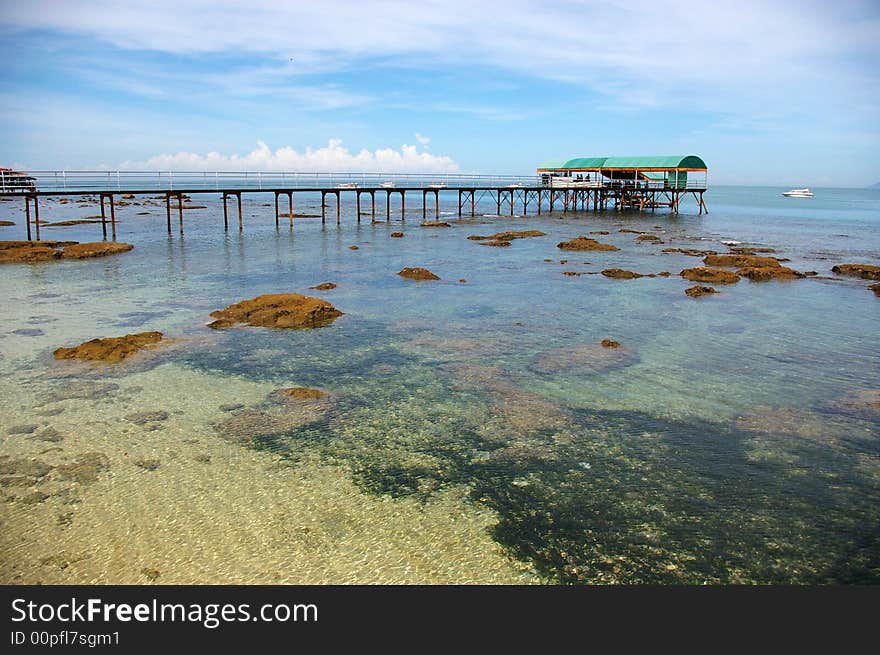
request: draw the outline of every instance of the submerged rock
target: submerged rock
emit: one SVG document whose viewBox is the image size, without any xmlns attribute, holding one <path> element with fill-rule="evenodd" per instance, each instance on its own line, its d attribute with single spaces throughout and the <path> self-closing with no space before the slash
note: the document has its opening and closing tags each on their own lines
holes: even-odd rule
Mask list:
<svg viewBox="0 0 880 655">
<path fill-rule="evenodd" d="M 840 264 L 832 267 L 832 272 L 837 274 L 861 278 L 871 280 L 880 280 L 880 266 L 865 264 Z"/>
<path fill-rule="evenodd" d="M 880 419 L 880 389 L 862 389 L 851 393 L 848 395 L 833 401 L 830 401 L 824 405 L 828 410 L 868 420 L 876 420 Z"/>
<path fill-rule="evenodd" d="M 16 223 L 14 221 L 4 220 L 0 220 L 0 226 L 14 226 Z"/>
<path fill-rule="evenodd" d="M 61 257 L 61 251 L 44 245 L 40 245 L 40 242 L 34 242 L 34 245 L 28 245 L 16 247 L 0 248 L 0 263 L 34 263 L 54 260 Z"/>
<path fill-rule="evenodd" d="M 606 244 L 584 236 L 579 236 L 568 241 L 561 242 L 556 246 L 560 249 L 574 251 L 617 251 L 620 249 L 611 244 Z"/>
<path fill-rule="evenodd" d="M 732 284 L 736 283 L 740 280 L 740 276 L 736 273 L 721 269 L 700 267 L 681 270 L 680 276 L 687 280 L 697 282 L 704 282 L 718 284 Z"/>
<path fill-rule="evenodd" d="M 390 235 L 391 238 L 402 238 L 404 237 L 404 233 L 402 232 L 392 232 Z"/>
<path fill-rule="evenodd" d="M 141 349 L 153 347 L 163 339 L 163 333 L 156 331 L 135 334 L 131 334 L 120 337 L 94 339 L 74 347 L 64 347 L 54 350 L 54 357 L 59 360 L 72 359 L 91 361 L 119 362 L 136 353 Z"/>
<path fill-rule="evenodd" d="M 420 223 L 421 227 L 451 227 L 450 223 L 443 221 L 427 221 Z"/>
<path fill-rule="evenodd" d="M 338 286 L 334 283 L 330 282 L 326 282 L 315 286 L 310 287 L 310 289 L 319 290 L 323 291 L 324 290 L 330 290 L 335 288 Z"/>
<path fill-rule="evenodd" d="M 523 231 L 513 231 L 501 232 L 487 236 L 481 236 L 473 235 L 466 238 L 471 240 L 486 240 L 509 241 L 517 239 L 525 238 L 547 236 L 544 232 L 537 230 L 525 230 Z"/>
<path fill-rule="evenodd" d="M 729 249 L 730 253 L 742 255 L 752 255 L 760 253 L 775 253 L 776 249 L 769 247 L 760 247 L 738 246 L 730 246 Z"/>
<path fill-rule="evenodd" d="M 634 272 L 617 268 L 613 268 L 611 269 L 605 269 L 601 271 L 601 274 L 606 277 L 618 279 L 635 279 L 644 277 L 644 275 Z"/>
<path fill-rule="evenodd" d="M 91 483 L 97 481 L 99 474 L 110 469 L 110 462 L 108 457 L 104 453 L 98 452 L 88 452 L 80 455 L 71 463 L 59 465 L 55 468 L 56 472 L 62 480 L 71 480 L 80 483 Z"/>
<path fill-rule="evenodd" d="M 319 389 L 303 387 L 292 387 L 278 390 L 270 394 L 270 399 L 278 400 L 284 402 L 291 400 L 314 400 L 329 397 L 328 393 Z"/>
<path fill-rule="evenodd" d="M 603 339 L 600 343 L 601 346 L 607 348 L 619 348 L 620 344 L 618 341 L 610 339 Z"/>
<path fill-rule="evenodd" d="M 165 421 L 169 418 L 168 412 L 161 410 L 157 410 L 153 411 L 146 411 L 129 414 L 124 417 L 126 420 L 139 425 L 144 425 L 149 423 Z"/>
<path fill-rule="evenodd" d="M 508 247 L 511 245 L 511 241 L 500 240 L 488 240 L 484 241 L 480 241 L 479 245 L 493 247 Z"/>
<path fill-rule="evenodd" d="M 131 250 L 135 247 L 131 244 L 116 242 L 94 242 L 92 243 L 82 243 L 68 246 L 63 249 L 62 257 L 68 259 L 80 259 L 100 257 L 126 252 Z"/>
<path fill-rule="evenodd" d="M 571 369 L 579 369 L 589 373 L 606 371 L 627 366 L 638 361 L 638 355 L 626 347 L 609 345 L 600 342 L 596 343 L 562 347 L 546 351 L 537 356 L 533 362 L 531 367 L 540 373 L 554 373 Z M 614 340 L 605 340 L 612 344 Z"/>
<path fill-rule="evenodd" d="M 296 329 L 320 327 L 330 324 L 343 313 L 324 300 L 299 294 L 288 293 L 286 294 L 266 294 L 231 305 L 222 310 L 212 312 L 211 316 L 216 319 L 208 326 L 215 329 L 226 328 L 239 323 L 257 327 L 284 328 Z"/>
<path fill-rule="evenodd" d="M 680 253 L 688 256 L 703 257 L 717 254 L 717 252 L 712 250 L 706 250 L 683 248 L 673 248 L 671 247 L 662 249 L 661 252 L 666 253 Z"/>
<path fill-rule="evenodd" d="M 398 273 L 399 276 L 415 280 L 439 280 L 440 278 L 428 269 L 420 267 L 406 267 Z"/>
<path fill-rule="evenodd" d="M 662 239 L 654 235 L 648 234 L 642 234 L 635 239 L 639 242 L 663 243 Z"/>
<path fill-rule="evenodd" d="M 690 297 L 695 298 L 718 293 L 718 291 L 712 287 L 696 285 L 685 290 L 686 295 Z"/>
<path fill-rule="evenodd" d="M 880 296 L 880 283 L 875 284 L 871 285 L 868 288 L 873 291 L 876 296 Z"/>
</svg>

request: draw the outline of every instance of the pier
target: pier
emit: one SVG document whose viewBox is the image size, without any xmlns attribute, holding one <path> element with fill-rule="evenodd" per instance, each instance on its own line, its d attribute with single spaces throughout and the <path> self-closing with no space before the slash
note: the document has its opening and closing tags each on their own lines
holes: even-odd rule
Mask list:
<svg viewBox="0 0 880 655">
<path fill-rule="evenodd" d="M 371 222 L 391 221 L 392 205 L 400 207 L 400 220 L 406 221 L 407 197 L 421 199 L 421 220 L 426 222 L 430 214 L 439 221 L 441 197 L 455 202 L 457 217 L 476 216 L 477 204 L 489 199 L 499 216 L 547 212 L 652 211 L 663 208 L 678 214 L 682 200 L 692 195 L 701 214 L 708 211 L 703 195 L 707 189 L 707 168 L 699 157 L 582 158 L 541 166 L 533 176 L 280 173 L 89 171 L 27 171 L 27 184 L 22 184 L 22 174 L 0 174 L 0 198 L 18 198 L 24 201 L 28 240 L 40 239 L 40 199 L 48 197 L 88 197 L 99 201 L 103 238 L 117 238 L 116 198 L 146 196 L 164 199 L 167 231 L 172 234 L 175 213 L 178 233 L 184 234 L 185 199 L 203 194 L 222 198 L 224 230 L 230 230 L 230 202 L 236 212 L 238 231 L 245 229 L 241 198 L 246 194 L 273 194 L 275 226 L 288 217 L 292 229 L 296 194 L 320 195 L 322 224 L 330 219 L 341 225 L 343 196 L 353 196 L 358 223 L 362 221 L 362 209 L 367 205 Z M 282 203 L 288 213 L 281 214 Z"/>
</svg>

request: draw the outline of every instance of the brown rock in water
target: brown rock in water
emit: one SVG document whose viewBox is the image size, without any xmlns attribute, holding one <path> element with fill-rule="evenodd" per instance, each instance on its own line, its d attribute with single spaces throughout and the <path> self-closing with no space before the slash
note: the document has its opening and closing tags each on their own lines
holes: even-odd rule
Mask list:
<svg viewBox="0 0 880 655">
<path fill-rule="evenodd" d="M 359 246 L 355 245 L 352 245 L 348 247 L 350 248 L 348 249 L 353 250 L 359 250 Z"/>
<path fill-rule="evenodd" d="M 471 236 L 467 236 L 467 239 L 477 241 L 484 240 L 492 238 L 491 236 L 473 235 L 469 235 Z"/>
<path fill-rule="evenodd" d="M 154 347 L 163 337 L 163 333 L 156 331 L 100 339 L 94 339 L 74 347 L 64 347 L 54 350 L 54 357 L 59 360 L 68 359 L 76 359 L 88 361 L 101 361 L 114 363 L 119 362 L 135 354 L 141 349 Z"/>
<path fill-rule="evenodd" d="M 331 290 L 337 287 L 335 283 L 330 282 L 326 282 L 315 286 L 309 287 L 311 289 L 324 291 L 322 290 Z"/>
<path fill-rule="evenodd" d="M 212 312 L 211 317 L 218 319 L 208 325 L 214 329 L 230 327 L 238 323 L 259 327 L 299 329 L 320 327 L 330 324 L 343 313 L 324 300 L 293 293 L 285 294 L 266 294 L 231 305 L 222 310 Z"/>
<path fill-rule="evenodd" d="M 100 257 L 126 252 L 131 250 L 135 247 L 131 244 L 115 242 L 95 242 L 93 243 L 82 243 L 68 246 L 63 249 L 62 257 L 66 259 L 80 259 Z"/>
<path fill-rule="evenodd" d="M 483 239 L 491 239 L 503 241 L 509 241 L 517 239 L 525 238 L 546 236 L 546 233 L 538 230 L 527 230 L 523 231 L 516 231 L 500 232 L 487 237 L 483 237 Z"/>
<path fill-rule="evenodd" d="M 126 200 L 130 200 L 135 198 L 135 195 L 133 194 L 124 194 L 123 193 L 122 198 Z"/>
<path fill-rule="evenodd" d="M 609 235 L 610 233 L 609 231 L 603 230 L 600 230 L 596 231 L 591 231 L 590 234 L 601 235 Z"/>
<path fill-rule="evenodd" d="M 730 246 L 729 249 L 730 253 L 742 255 L 752 255 L 760 253 L 774 253 L 777 251 L 773 248 L 767 247 Z"/>
<path fill-rule="evenodd" d="M 718 252 L 711 250 L 704 250 L 684 248 L 665 248 L 660 252 L 667 253 L 678 253 L 690 256 L 703 257 L 709 255 L 714 255 Z"/>
<path fill-rule="evenodd" d="M 610 244 L 602 243 L 584 236 L 579 236 L 574 239 L 557 244 L 557 247 L 563 250 L 578 251 L 616 251 L 620 249 L 615 246 Z"/>
<path fill-rule="evenodd" d="M 626 228 L 622 229 L 618 229 L 620 233 L 629 233 L 642 235 L 647 233 L 646 232 L 637 230 L 629 229 L 624 229 Z"/>
<path fill-rule="evenodd" d="M 690 297 L 695 298 L 701 297 L 706 295 L 715 294 L 719 292 L 712 287 L 696 285 L 685 290 L 686 295 Z"/>
<path fill-rule="evenodd" d="M 832 272 L 842 275 L 857 277 L 864 279 L 875 280 L 880 280 L 880 266 L 865 264 L 840 264 L 832 267 Z"/>
<path fill-rule="evenodd" d="M 760 267 L 749 267 L 741 268 L 737 271 L 741 276 L 746 277 L 752 281 L 760 282 L 775 279 L 797 279 L 805 277 L 805 275 L 790 268 L 777 265 L 776 266 Z"/>
<path fill-rule="evenodd" d="M 648 234 L 642 234 L 636 238 L 636 242 L 646 242 L 659 243 L 663 243 L 662 239 L 654 235 Z"/>
<path fill-rule="evenodd" d="M 880 297 L 880 283 L 875 283 L 877 284 L 870 285 L 868 288 L 874 292 L 874 294 Z"/>
<path fill-rule="evenodd" d="M 618 279 L 635 279 L 644 277 L 644 275 L 623 269 L 615 268 L 610 269 L 605 269 L 601 271 L 601 274 L 606 277 Z"/>
<path fill-rule="evenodd" d="M 80 455 L 70 463 L 57 466 L 55 470 L 61 480 L 71 480 L 80 483 L 91 483 L 97 481 L 99 474 L 106 471 L 110 468 L 110 460 L 103 452 L 88 452 Z"/>
<path fill-rule="evenodd" d="M 60 258 L 62 254 L 60 250 L 57 250 L 51 247 L 39 245 L 39 242 L 33 242 L 36 244 L 25 246 L 0 249 L 0 263 L 34 263 L 54 260 Z"/>
<path fill-rule="evenodd" d="M 484 246 L 497 247 L 509 247 L 511 244 L 511 242 L 507 240 L 496 240 L 492 240 L 482 241 L 478 244 Z"/>
<path fill-rule="evenodd" d="M 404 237 L 404 233 L 402 232 L 392 232 L 390 235 L 391 238 L 400 238 Z"/>
<path fill-rule="evenodd" d="M 721 269 L 699 267 L 682 270 L 680 274 L 686 280 L 697 282 L 704 282 L 718 284 L 732 284 L 736 283 L 740 280 L 740 276 L 736 273 Z"/>
<path fill-rule="evenodd" d="M 619 348 L 620 344 L 618 341 L 609 339 L 603 339 L 601 342 L 601 346 L 607 348 Z"/>
<path fill-rule="evenodd" d="M 415 280 L 439 280 L 440 278 L 432 272 L 427 269 L 419 267 L 406 267 L 398 273 L 399 276 Z"/>
<path fill-rule="evenodd" d="M 421 227 L 451 227 L 449 223 L 442 221 L 427 221 L 420 223 Z"/>
<path fill-rule="evenodd" d="M 582 272 L 570 271 L 563 271 L 563 275 L 568 276 L 580 276 L 584 274 Z"/>
<path fill-rule="evenodd" d="M 7 220 L 0 220 L 0 226 L 14 226 L 15 222 Z"/>
<path fill-rule="evenodd" d="M 739 268 L 754 267 L 758 268 L 777 267 L 781 266 L 778 260 L 774 258 L 750 255 L 734 254 L 706 255 L 703 261 L 707 266 L 734 267 Z"/>
</svg>

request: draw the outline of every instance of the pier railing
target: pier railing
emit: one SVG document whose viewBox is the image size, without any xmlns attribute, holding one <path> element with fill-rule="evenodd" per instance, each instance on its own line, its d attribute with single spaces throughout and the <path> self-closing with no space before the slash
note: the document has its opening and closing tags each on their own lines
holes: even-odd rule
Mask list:
<svg viewBox="0 0 880 655">
<path fill-rule="evenodd" d="M 209 172 L 187 171 L 136 171 L 122 170 L 86 171 L 47 170 L 43 171 L 27 171 L 26 178 L 0 174 L 0 193 L 32 190 L 46 192 L 65 192 L 78 191 L 89 192 L 136 189 L 141 190 L 171 191 L 183 189 L 194 190 L 222 190 L 231 188 L 256 191 L 278 189 L 334 189 L 343 185 L 349 188 L 357 187 L 448 188 L 503 187 L 515 185 L 534 186 L 542 184 L 539 176 L 440 174 L 295 172 L 261 172 L 219 171 Z"/>
</svg>

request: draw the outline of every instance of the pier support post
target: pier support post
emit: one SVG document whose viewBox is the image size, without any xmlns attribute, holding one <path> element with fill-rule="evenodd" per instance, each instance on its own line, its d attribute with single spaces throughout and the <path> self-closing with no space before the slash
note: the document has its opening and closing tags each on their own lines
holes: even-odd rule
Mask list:
<svg viewBox="0 0 880 655">
<path fill-rule="evenodd" d="M 471 217 L 475 217 L 475 194 L 476 190 L 472 188 L 471 193 Z"/>
<path fill-rule="evenodd" d="M 370 190 L 371 200 L 371 222 L 376 222 L 376 207 L 375 194 L 375 190 Z"/>
<path fill-rule="evenodd" d="M 462 204 L 462 191 L 458 189 L 458 211 L 457 213 L 459 218 L 461 218 L 462 214 L 461 208 Z"/>
<path fill-rule="evenodd" d="M 439 190 L 435 190 L 435 220 L 439 221 L 440 220 L 439 205 Z"/>
<path fill-rule="evenodd" d="M 289 206 L 289 219 L 290 227 L 293 228 L 294 211 L 293 192 L 289 190 L 288 194 Z"/>
<path fill-rule="evenodd" d="M 360 223 L 361 219 L 361 191 L 356 189 L 356 204 L 357 218 L 357 222 Z"/>
<path fill-rule="evenodd" d="M 275 190 L 274 194 L 275 198 L 274 208 L 275 206 L 275 220 L 276 228 L 280 227 L 279 226 L 279 192 Z"/>
<path fill-rule="evenodd" d="M 30 211 L 30 196 L 26 195 L 25 198 L 26 220 L 27 238 L 28 242 L 32 240 L 31 230 Z"/>
<path fill-rule="evenodd" d="M 222 194 L 223 206 L 224 223 L 224 227 L 225 231 L 228 231 L 228 209 L 227 205 L 228 193 L 224 191 Z"/>
<path fill-rule="evenodd" d="M 242 204 L 242 200 L 241 193 L 240 191 L 236 194 L 237 198 L 238 213 L 239 231 L 243 231 L 243 223 Z"/>
<path fill-rule="evenodd" d="M 171 233 L 171 207 L 170 200 L 171 194 L 168 192 L 166 192 L 166 215 L 167 231 L 170 236 Z"/>
<path fill-rule="evenodd" d="M 341 191 L 336 191 L 336 209 L 337 225 L 341 224 L 341 199 L 340 201 Z"/>
<path fill-rule="evenodd" d="M 107 226 L 106 221 L 105 202 L 104 204 L 105 198 L 104 194 L 99 194 L 101 215 L 102 229 L 104 239 L 108 238 L 107 237 Z"/>
<path fill-rule="evenodd" d="M 177 194 L 179 217 L 179 231 L 182 236 L 184 234 L 183 205 L 183 197 L 181 192 Z M 112 219 L 113 206 L 112 203 L 112 196 L 111 198 L 111 221 Z"/>
<path fill-rule="evenodd" d="M 541 216 L 542 206 L 542 190 L 539 189 L 537 192 L 537 215 Z"/>
<path fill-rule="evenodd" d="M 390 222 L 390 197 L 391 193 L 390 191 L 386 191 L 386 222 Z"/>
<path fill-rule="evenodd" d="M 109 194 L 110 205 L 111 227 L 112 234 L 112 238 L 115 242 L 116 238 L 116 228 L 115 209 L 114 198 L 113 194 Z"/>
<path fill-rule="evenodd" d="M 35 233 L 36 240 L 39 241 L 41 240 L 40 233 L 40 226 L 39 205 L 38 203 L 39 197 L 36 195 L 33 196 L 34 204 L 34 211 Z"/>
<path fill-rule="evenodd" d="M 422 219 L 423 223 L 426 219 L 426 199 L 427 191 L 423 190 L 422 192 L 423 196 L 422 211 L 423 209 Z"/>
<path fill-rule="evenodd" d="M 321 195 L 321 212 L 322 224 L 324 224 L 326 219 L 326 192 L 322 190 Z"/>
<path fill-rule="evenodd" d="M 401 197 L 401 221 L 405 223 L 405 191 L 401 191 L 400 193 Z"/>
</svg>

